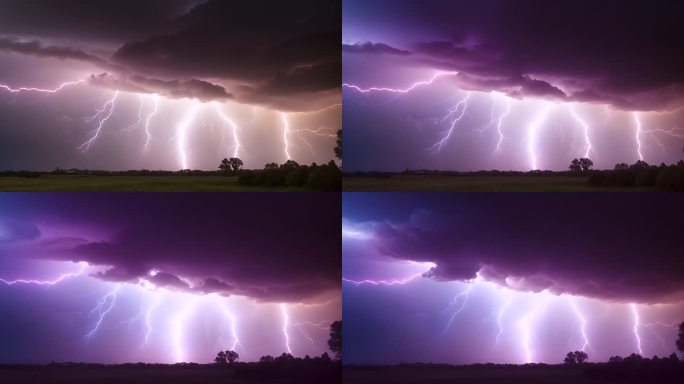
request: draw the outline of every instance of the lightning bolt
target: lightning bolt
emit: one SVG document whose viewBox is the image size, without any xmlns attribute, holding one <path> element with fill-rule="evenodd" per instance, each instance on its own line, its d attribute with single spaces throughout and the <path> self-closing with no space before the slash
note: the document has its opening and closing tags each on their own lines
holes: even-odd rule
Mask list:
<svg viewBox="0 0 684 384">
<path fill-rule="evenodd" d="M 77 85 L 85 82 L 87 80 L 80 80 L 76 81 L 67 82 L 63 83 L 56 88 L 52 89 L 47 89 L 31 87 L 12 88 L 4 84 L 0 84 L 0 88 L 8 91 L 12 93 L 29 92 L 53 93 L 57 93 L 66 87 Z"/>
<path fill-rule="evenodd" d="M 590 130 L 589 126 L 574 110 L 571 105 L 567 105 L 573 118 L 583 127 L 583 132 L 585 143 L 585 147 L 584 158 L 588 158 L 591 151 L 592 147 L 589 135 L 589 130 Z"/>
<path fill-rule="evenodd" d="M 466 112 L 468 105 L 467 104 L 471 94 L 471 92 L 467 92 L 465 97 L 456 104 L 453 109 L 449 110 L 448 114 L 441 120 L 443 121 L 449 119 L 450 121 L 450 126 L 446 133 L 444 137 L 430 147 L 429 149 L 436 153 L 440 152 L 442 148 L 448 141 L 457 123 L 462 119 Z"/>
<path fill-rule="evenodd" d="M 590 345 L 586 330 L 587 321 L 577 306 L 574 300 L 570 300 L 571 306 L 575 314 L 580 321 L 580 329 L 583 339 L 583 344 L 580 350 L 586 352 L 587 347 L 590 347 Z"/>
<path fill-rule="evenodd" d="M 134 123 L 123 129 L 123 130 L 128 131 L 129 134 L 134 130 L 138 128 L 140 125 L 142 121 L 142 117 L 144 105 L 144 98 L 142 94 L 140 94 L 139 97 L 139 107 L 136 120 Z"/>
<path fill-rule="evenodd" d="M 504 138 L 504 135 L 502 129 L 502 123 L 504 118 L 510 113 L 511 109 L 511 103 L 510 98 L 507 102 L 507 108 L 505 112 L 499 117 L 497 125 L 498 140 L 495 153 L 499 153 L 500 152 L 502 143 Z"/>
<path fill-rule="evenodd" d="M 496 95 L 492 91 L 491 96 L 492 102 L 492 106 L 490 112 L 490 119 L 487 123 L 476 129 L 475 130 L 477 131 L 482 135 L 491 128 L 494 123 L 495 119 L 495 113 L 497 104 L 496 101 Z"/>
<path fill-rule="evenodd" d="M 187 318 L 193 310 L 194 306 L 192 304 L 185 306 L 184 310 L 177 314 L 173 320 L 172 329 L 172 338 L 174 350 L 175 350 L 176 362 L 185 362 L 185 350 L 183 344 L 183 334 L 185 322 Z"/>
<path fill-rule="evenodd" d="M 287 306 L 284 302 L 280 305 L 283 318 L 283 325 L 282 330 L 285 341 L 285 345 L 287 350 L 289 354 L 293 354 L 290 346 L 290 337 L 288 333 L 289 323 L 289 315 L 287 311 Z"/>
<path fill-rule="evenodd" d="M 158 113 L 159 107 L 159 97 L 155 94 L 153 97 L 154 104 L 154 108 L 152 112 L 148 115 L 145 121 L 145 126 L 146 140 L 143 151 L 144 153 L 148 150 L 152 137 L 150 129 L 150 125 L 152 118 Z"/>
<path fill-rule="evenodd" d="M 644 355 L 641 347 L 641 339 L 639 333 L 640 322 L 639 315 L 637 309 L 636 304 L 632 303 L 630 304 L 633 316 L 634 321 L 633 332 L 635 336 L 637 347 L 637 349 L 640 355 Z"/>
<path fill-rule="evenodd" d="M 290 131 L 290 127 L 289 122 L 287 118 L 287 114 L 281 111 L 280 116 L 281 114 L 281 119 L 283 123 L 283 132 L 284 150 L 286 157 L 287 160 L 290 160 L 291 158 L 289 151 L 289 146 L 288 135 Z"/>
<path fill-rule="evenodd" d="M 218 104 L 215 104 L 215 108 L 220 117 L 229 124 L 232 130 L 233 140 L 234 144 L 233 157 L 238 158 L 239 156 L 239 152 L 241 145 L 238 136 L 238 127 L 233 120 L 226 116 L 220 108 Z"/>
<path fill-rule="evenodd" d="M 353 280 L 345 278 L 342 278 L 343 281 L 359 286 L 360 285 L 370 284 L 371 285 L 384 285 L 386 286 L 401 285 L 405 284 L 423 275 L 423 273 L 417 273 L 405 278 L 385 280 L 372 280 L 368 279 L 364 280 Z"/>
<path fill-rule="evenodd" d="M 97 310 L 99 318 L 92 330 L 88 332 L 85 336 L 88 339 L 92 338 L 99 329 L 107 314 L 113 309 L 116 302 L 118 292 L 121 287 L 121 284 L 117 284 L 115 288 L 111 291 L 107 293 L 104 297 L 97 302 L 97 306 L 89 313 L 93 314 Z"/>
<path fill-rule="evenodd" d="M 433 83 L 439 78 L 444 76 L 457 75 L 459 72 L 449 71 L 447 72 L 436 72 L 431 78 L 427 80 L 414 82 L 412 85 L 407 88 L 403 89 L 398 88 L 378 87 L 362 88 L 356 85 L 345 83 L 343 83 L 343 87 L 349 88 L 361 93 L 365 93 L 377 91 L 380 92 L 407 93 L 413 90 L 418 87 L 423 86 L 429 85 Z"/>
<path fill-rule="evenodd" d="M 449 319 L 443 332 L 446 332 L 450 327 L 452 323 L 456 316 L 462 312 L 465 308 L 469 300 L 469 295 L 474 285 L 469 284 L 465 290 L 461 292 L 453 298 L 451 302 L 447 308 L 447 311 L 451 311 L 460 301 L 460 305 L 457 310 L 453 311 Z"/>
<path fill-rule="evenodd" d="M 517 325 L 521 330 L 521 342 L 525 357 L 525 363 L 532 363 L 534 358 L 534 354 L 532 350 L 531 341 L 531 323 L 541 312 L 545 310 L 551 297 L 547 296 L 542 304 L 535 307 L 535 309 L 517 321 Z"/>
<path fill-rule="evenodd" d="M 152 322 L 152 315 L 155 309 L 159 306 L 160 302 L 159 296 L 155 295 L 155 299 L 152 305 L 147 309 L 145 317 L 145 323 L 146 331 L 143 344 L 142 343 L 141 348 L 148 344 L 153 331 Z"/>
<path fill-rule="evenodd" d="M 230 324 L 232 342 L 230 350 L 236 351 L 238 345 L 242 347 L 241 343 L 240 345 L 237 329 L 237 323 L 235 318 L 231 312 L 220 299 L 218 296 L 217 300 L 222 311 L 224 315 L 228 320 Z"/>
<path fill-rule="evenodd" d="M 306 133 L 318 136 L 330 138 L 336 138 L 338 135 L 328 132 L 329 128 L 325 127 L 320 127 L 316 129 L 304 129 L 306 128 L 294 130 L 293 132 L 297 133 L 298 137 L 306 144 L 310 152 L 314 154 L 313 148 L 311 144 L 301 133 Z"/>
<path fill-rule="evenodd" d="M 48 285 L 55 285 L 65 280 L 73 277 L 80 276 L 84 272 L 88 265 L 85 263 L 80 263 L 80 269 L 76 272 L 71 272 L 62 274 L 54 280 L 45 280 L 25 279 L 7 280 L 0 277 L 0 282 L 10 286 L 17 284 L 25 284 Z"/>
<path fill-rule="evenodd" d="M 189 169 L 187 158 L 186 147 L 187 146 L 186 139 L 187 131 L 195 117 L 198 109 L 198 105 L 194 104 L 193 106 L 185 116 L 183 120 L 178 124 L 178 129 L 177 150 L 180 162 L 181 169 Z"/>
<path fill-rule="evenodd" d="M 537 170 L 538 168 L 536 151 L 536 147 L 537 133 L 540 126 L 546 119 L 548 115 L 550 108 L 548 104 L 537 117 L 536 119 L 531 122 L 528 126 L 528 147 L 527 149 L 531 167 L 532 170 Z"/>
<path fill-rule="evenodd" d="M 657 137 L 656 133 L 665 135 L 676 138 L 680 138 L 680 139 L 684 138 L 684 129 L 679 127 L 675 127 L 670 129 L 653 129 L 642 131 L 642 133 L 649 134 L 652 139 L 659 145 L 663 152 L 667 152 L 665 146 Z"/>
<path fill-rule="evenodd" d="M 510 307 L 512 303 L 512 299 L 506 290 L 505 297 L 506 295 L 506 300 L 504 304 L 499 310 L 497 316 L 497 321 L 498 331 L 495 340 L 495 344 L 498 344 L 501 337 L 504 331 L 503 325 L 502 322 L 504 312 Z"/>
<path fill-rule="evenodd" d="M 315 344 L 314 339 L 303 329 L 306 327 L 311 327 L 316 328 L 323 331 L 327 331 L 332 323 L 333 322 L 327 321 L 321 321 L 316 323 L 306 321 L 308 322 L 303 322 L 290 324 L 293 327 L 297 327 L 304 336 L 311 344 Z"/>
<path fill-rule="evenodd" d="M 641 152 L 641 144 L 640 137 L 642 133 L 642 126 L 641 122 L 639 118 L 638 112 L 634 111 L 636 112 L 633 112 L 633 117 L 636 127 L 635 139 L 637 144 L 637 151 L 639 159 L 639 160 L 643 161 L 643 156 Z"/>
<path fill-rule="evenodd" d="M 90 120 L 98 119 L 98 126 L 93 135 L 90 139 L 79 146 L 78 149 L 83 152 L 87 152 L 99 136 L 102 129 L 106 121 L 110 119 L 113 113 L 116 101 L 120 91 L 116 91 L 113 97 L 109 100 L 99 109 L 97 109 L 97 112 Z"/>
</svg>

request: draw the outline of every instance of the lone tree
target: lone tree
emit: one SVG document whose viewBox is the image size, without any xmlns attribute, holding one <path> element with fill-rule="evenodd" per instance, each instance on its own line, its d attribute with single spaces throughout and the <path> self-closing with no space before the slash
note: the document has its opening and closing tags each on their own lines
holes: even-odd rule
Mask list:
<svg viewBox="0 0 684 384">
<path fill-rule="evenodd" d="M 217 356 L 214 360 L 214 362 L 219 365 L 233 364 L 233 363 L 237 362 L 239 358 L 239 354 L 237 352 L 230 350 L 226 351 L 218 351 Z"/>
<path fill-rule="evenodd" d="M 226 172 L 231 171 L 237 171 L 241 169 L 243 165 L 243 163 L 241 159 L 237 158 L 229 158 L 231 159 L 224 158 L 219 166 L 219 169 Z"/>
<path fill-rule="evenodd" d="M 583 351 L 576 351 L 574 352 L 568 352 L 564 360 L 564 363 L 568 365 L 580 365 L 588 361 L 588 355 Z"/>
<path fill-rule="evenodd" d="M 684 322 L 683 322 L 679 325 L 679 329 L 678 338 L 676 344 L 677 347 L 680 352 L 684 353 Z"/>
<path fill-rule="evenodd" d="M 580 173 L 585 174 L 589 172 L 592 168 L 593 167 L 593 163 L 590 159 L 586 158 L 581 158 L 579 159 L 573 159 L 569 167 L 570 170 L 575 173 Z"/>
<path fill-rule="evenodd" d="M 341 359 L 342 355 L 342 320 L 336 321 L 331 324 L 330 329 L 330 337 L 328 341 L 328 345 L 330 349 L 335 355 L 335 359 Z"/>
</svg>

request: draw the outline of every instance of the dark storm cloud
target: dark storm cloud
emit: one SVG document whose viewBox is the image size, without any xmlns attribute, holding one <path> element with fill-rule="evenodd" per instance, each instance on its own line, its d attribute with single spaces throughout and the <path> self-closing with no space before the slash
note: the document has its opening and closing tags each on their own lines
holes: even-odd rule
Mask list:
<svg viewBox="0 0 684 384">
<path fill-rule="evenodd" d="M 484 279 L 517 289 L 536 291 L 547 289 L 555 293 L 564 293 L 619 301 L 660 302 L 680 299 L 684 288 L 684 256 L 681 244 L 681 218 L 684 213 L 684 202 L 676 196 L 649 196 L 637 198 L 625 195 L 565 195 L 512 195 L 482 196 L 424 194 L 403 194 L 394 196 L 372 196 L 346 201 L 345 218 L 358 223 L 374 223 L 370 231 L 375 239 L 370 243 L 377 254 L 392 258 L 433 262 L 438 265 L 424 276 L 439 280 L 467 280 L 475 278 L 477 272 Z"/>
<path fill-rule="evenodd" d="M 561 88 L 569 99 L 611 104 L 629 110 L 654 110 L 672 109 L 681 104 L 684 97 L 684 58 L 680 48 L 684 25 L 681 21 L 684 10 L 682 2 L 663 0 L 647 2 L 568 0 L 550 2 L 534 0 L 510 1 L 497 0 L 474 2 L 419 1 L 415 0 L 395 1 L 383 0 L 372 3 L 353 0 L 345 2 L 345 28 L 377 43 L 391 42 L 399 49 L 409 49 L 419 62 L 439 68 L 460 71 L 485 78 L 529 78 L 532 82 L 523 93 L 541 95 L 558 93 L 551 88 Z M 537 80 L 545 81 L 553 87 L 538 86 Z"/>
<path fill-rule="evenodd" d="M 348 44 L 342 44 L 342 51 L 346 53 L 383 54 L 409 55 L 412 53 L 405 50 L 401 50 L 390 46 L 386 44 L 380 43 L 364 42 L 366 43 Z"/>
<path fill-rule="evenodd" d="M 301 301 L 339 290 L 340 281 L 339 216 L 340 196 L 321 194 L 292 194 L 276 195 L 240 194 L 176 195 L 142 194 L 126 198 L 115 194 L 85 195 L 14 196 L 3 199 L 15 203 L 9 214 L 19 223 L 39 223 L 44 228 L 65 227 L 81 234 L 88 242 L 58 242 L 57 246 L 47 247 L 38 240 L 31 250 L 31 256 L 47 259 L 82 261 L 107 268 L 96 276 L 108 281 L 132 281 L 143 278 L 157 285 L 202 292 L 243 295 L 264 301 Z M 90 228 L 99 233 L 108 233 L 106 240 L 96 239 L 80 228 Z"/>
<path fill-rule="evenodd" d="M 36 41 L 25 42 L 7 38 L 0 38 L 0 51 L 5 51 L 33 55 L 41 57 L 46 57 L 66 60 L 67 59 L 91 62 L 100 66 L 105 66 L 106 62 L 102 59 L 96 56 L 87 53 L 81 50 L 75 49 L 69 47 L 51 46 L 43 46 L 40 42 Z"/>
<path fill-rule="evenodd" d="M 233 95 L 226 92 L 226 90 L 221 86 L 197 79 L 193 79 L 185 81 L 168 81 L 157 79 L 152 79 L 137 75 L 129 77 L 112 75 L 105 73 L 98 75 L 92 75 L 88 80 L 90 84 L 108 88 L 115 90 L 120 90 L 139 93 L 157 94 L 171 98 L 194 98 L 204 101 L 232 99 Z"/>
<path fill-rule="evenodd" d="M 202 0 L 118 0 L 114 2 L 74 0 L 0 0 L 0 33 L 46 37 L 70 38 L 75 37 L 82 41 L 91 41 L 120 42 L 126 39 L 143 37 L 164 30 L 172 31 L 182 25 L 180 17 Z"/>
<path fill-rule="evenodd" d="M 280 107 L 289 110 L 306 110 L 310 100 L 307 95 L 332 98 L 330 93 L 339 90 L 341 83 L 340 28 L 340 1 L 299 0 L 295 1 L 223 1 L 219 0 L 131 1 L 107 3 L 70 0 L 21 2 L 0 0 L 4 12 L 0 17 L 0 37 L 0 50 L 39 56 L 86 61 L 130 80 L 137 77 L 137 84 L 123 84 L 124 89 L 133 91 L 156 87 L 168 91 L 172 97 L 191 97 L 214 100 L 226 99 L 235 92 L 237 101 Z M 59 40 L 59 46 L 44 41 Z M 297 104 L 292 97 L 302 96 Z"/>
<path fill-rule="evenodd" d="M 323 91 L 339 88 L 341 83 L 340 40 L 341 33 L 339 3 L 334 1 L 322 1 L 266 2 L 262 1 L 240 2 L 211 1 L 197 7 L 187 16 L 190 26 L 177 33 L 153 36 L 149 38 L 124 44 L 113 56 L 115 61 L 140 71 L 160 74 L 220 78 L 254 85 L 252 89 L 289 94 Z"/>
</svg>

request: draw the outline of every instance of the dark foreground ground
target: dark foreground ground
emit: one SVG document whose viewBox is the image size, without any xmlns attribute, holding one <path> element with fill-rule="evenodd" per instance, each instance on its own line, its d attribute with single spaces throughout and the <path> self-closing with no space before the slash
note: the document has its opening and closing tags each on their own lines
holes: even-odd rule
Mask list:
<svg viewBox="0 0 684 384">
<path fill-rule="evenodd" d="M 646 187 L 629 187 L 592 186 L 588 184 L 588 178 L 580 176 L 549 176 L 527 175 L 510 176 L 504 175 L 409 175 L 396 174 L 386 177 L 365 177 L 343 176 L 343 191 L 412 191 L 423 192 L 436 191 L 493 192 L 603 192 L 626 191 L 651 191 L 655 189 Z"/>
<path fill-rule="evenodd" d="M 514 383 L 537 384 L 564 384 L 587 383 L 593 384 L 626 383 L 632 384 L 641 383 L 645 384 L 656 383 L 679 383 L 680 376 L 674 375 L 663 377 L 656 377 L 638 374 L 621 377 L 613 377 L 609 374 L 587 374 L 581 367 L 569 367 L 561 365 L 479 365 L 467 366 L 406 365 L 402 366 L 345 366 L 343 370 L 343 384 L 374 384 L 378 383 L 423 384 L 445 384 L 449 383 L 470 384 L 510 384 Z M 684 373 L 680 366 L 679 374 Z"/>
<path fill-rule="evenodd" d="M 33 192 L 56 191 L 74 191 L 93 192 L 97 191 L 116 192 L 221 192 L 244 192 L 305 191 L 309 189 L 300 187 L 282 187 L 244 186 L 238 185 L 238 176 L 223 176 L 219 175 L 201 176 L 176 175 L 164 176 L 110 176 L 88 175 L 56 175 L 48 174 L 36 178 L 14 177 L 0 177 L 0 191 L 28 191 Z"/>
<path fill-rule="evenodd" d="M 81 365 L 73 366 L 0 366 L 0 384 L 21 383 L 70 384 L 76 383 L 109 384 L 173 384 L 254 383 L 312 384 L 339 383 L 339 373 L 335 377 L 325 376 L 311 377 L 305 372 L 299 372 L 297 377 L 262 378 L 256 377 L 239 378 L 232 367 L 217 367 L 213 365 L 138 365 L 98 366 Z"/>
</svg>

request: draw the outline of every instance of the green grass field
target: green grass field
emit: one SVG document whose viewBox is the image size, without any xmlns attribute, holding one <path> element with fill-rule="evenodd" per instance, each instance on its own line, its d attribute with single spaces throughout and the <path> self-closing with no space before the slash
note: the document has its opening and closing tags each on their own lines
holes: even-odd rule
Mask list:
<svg viewBox="0 0 684 384">
<path fill-rule="evenodd" d="M 63 191 L 76 191 L 91 192 L 95 191 L 108 192 L 229 192 L 266 192 L 281 191 L 285 192 L 298 191 L 308 191 L 304 188 L 282 187 L 284 188 L 251 187 L 239 186 L 237 177 L 223 176 L 191 176 L 185 175 L 163 176 L 93 176 L 59 175 L 43 175 L 38 178 L 0 177 L 0 191 L 24 191 L 28 192 Z"/>
<path fill-rule="evenodd" d="M 588 185 L 586 177 L 560 176 L 529 176 L 523 175 L 515 176 L 477 175 L 393 175 L 388 178 L 356 177 L 343 177 L 343 191 L 376 191 L 380 192 L 391 191 L 443 192 L 452 191 L 475 192 L 610 192 L 619 191 L 623 192 L 654 191 L 650 188 L 624 188 L 596 187 Z"/>
</svg>

